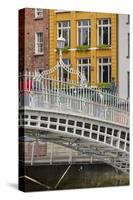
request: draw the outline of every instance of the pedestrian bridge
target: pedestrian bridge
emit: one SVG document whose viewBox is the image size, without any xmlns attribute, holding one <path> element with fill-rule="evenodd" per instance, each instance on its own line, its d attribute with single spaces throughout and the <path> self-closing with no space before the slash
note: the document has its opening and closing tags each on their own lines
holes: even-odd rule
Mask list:
<svg viewBox="0 0 133 200">
<path fill-rule="evenodd" d="M 19 106 L 19 123 L 20 129 L 24 129 L 25 135 L 35 138 L 41 141 L 45 141 L 58 144 L 80 152 L 87 155 L 91 158 L 92 157 L 110 165 L 126 173 L 129 173 L 129 147 L 130 143 L 129 138 L 129 102 L 109 92 L 103 92 L 98 89 L 90 87 L 81 87 L 78 84 L 58 81 L 51 78 L 44 78 L 40 80 L 36 80 L 32 74 L 29 74 L 21 77 L 20 85 Z"/>
</svg>

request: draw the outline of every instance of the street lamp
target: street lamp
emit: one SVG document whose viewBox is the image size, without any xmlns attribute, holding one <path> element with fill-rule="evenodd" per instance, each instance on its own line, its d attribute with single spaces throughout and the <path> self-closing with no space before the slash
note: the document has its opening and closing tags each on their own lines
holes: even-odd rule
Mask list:
<svg viewBox="0 0 133 200">
<path fill-rule="evenodd" d="M 63 66 L 64 64 L 62 58 L 62 52 L 64 48 L 65 44 L 65 40 L 66 42 L 65 37 L 64 39 L 61 35 L 58 39 L 57 37 L 57 47 L 59 50 L 59 65 L 61 72 L 61 81 L 60 79 L 61 83 L 62 86 L 63 78 Z M 87 87 L 87 82 L 85 74 L 85 70 L 83 70 L 81 74 L 80 86 L 83 87 Z M 59 69 L 57 75 L 57 79 L 59 82 Z"/>
<path fill-rule="evenodd" d="M 61 69 L 61 84 L 63 80 L 63 74 L 62 61 L 63 63 L 62 58 L 62 50 L 64 49 L 65 43 L 65 37 L 64 39 L 61 35 L 57 40 L 57 47 L 59 50 L 59 65 Z M 59 82 L 59 72 L 58 70 L 58 75 L 57 79 Z"/>
<path fill-rule="evenodd" d="M 65 37 L 64 39 L 61 35 L 57 40 L 57 47 L 59 50 L 59 61 L 62 62 L 62 50 L 64 49 L 65 43 Z"/>
</svg>

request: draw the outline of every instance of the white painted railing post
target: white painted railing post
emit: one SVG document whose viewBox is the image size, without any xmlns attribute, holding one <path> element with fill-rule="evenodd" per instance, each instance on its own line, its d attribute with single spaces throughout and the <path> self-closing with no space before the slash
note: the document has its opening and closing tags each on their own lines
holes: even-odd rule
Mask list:
<svg viewBox="0 0 133 200">
<path fill-rule="evenodd" d="M 46 105 L 58 108 L 63 111 L 69 109 L 79 112 L 84 113 L 89 116 L 99 117 L 106 119 L 104 120 L 114 121 L 120 123 L 129 124 L 129 102 L 126 100 L 120 98 L 116 95 L 114 95 L 108 92 L 103 92 L 96 89 L 88 88 L 79 86 L 78 84 L 72 81 L 70 82 L 62 82 L 62 89 L 61 86 L 60 81 L 49 78 L 45 76 L 43 79 L 36 79 L 35 74 L 27 71 L 23 74 L 21 73 L 19 78 L 20 84 L 19 82 L 20 92 L 20 107 L 22 106 L 22 102 L 24 97 L 24 105 L 32 107 L 44 107 L 46 103 Z"/>
</svg>

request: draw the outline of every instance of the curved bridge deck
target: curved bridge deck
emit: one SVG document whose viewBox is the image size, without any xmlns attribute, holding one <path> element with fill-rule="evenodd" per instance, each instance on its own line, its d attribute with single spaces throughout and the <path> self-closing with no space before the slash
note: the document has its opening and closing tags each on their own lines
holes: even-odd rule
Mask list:
<svg viewBox="0 0 133 200">
<path fill-rule="evenodd" d="M 83 89 L 65 86 L 65 89 L 59 89 L 60 82 L 56 87 L 54 80 L 47 79 L 40 83 L 36 81 L 35 84 L 36 87 L 24 90 L 20 90 L 20 109 L 19 124 L 20 128 L 24 129 L 26 135 L 34 137 L 41 141 L 46 141 L 62 145 L 88 155 L 88 158 L 92 156 L 96 159 L 99 159 L 103 162 L 107 163 L 124 172 L 129 173 L 129 144 L 130 146 L 129 137 L 129 102 L 112 95 L 105 93 L 99 93 L 95 92 L 91 89 Z M 102 94 L 100 100 L 97 98 Z M 106 98 L 102 98 L 104 94 Z"/>
</svg>

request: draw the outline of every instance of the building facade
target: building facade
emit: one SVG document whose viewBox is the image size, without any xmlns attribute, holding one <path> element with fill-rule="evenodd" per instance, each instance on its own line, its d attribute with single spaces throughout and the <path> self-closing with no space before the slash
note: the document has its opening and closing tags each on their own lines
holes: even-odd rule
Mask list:
<svg viewBox="0 0 133 200">
<path fill-rule="evenodd" d="M 74 69 L 79 71 L 81 74 L 84 72 L 89 85 L 106 84 L 111 83 L 112 78 L 114 79 L 116 84 L 118 85 L 118 53 L 117 49 L 118 45 L 118 15 L 114 14 L 100 13 L 82 12 L 74 11 L 68 11 L 50 10 L 49 17 L 50 36 L 49 45 L 49 59 L 50 67 L 54 67 L 57 63 L 59 56 L 57 48 L 57 38 L 62 35 L 65 39 L 65 47 L 63 51 L 63 60 L 65 64 Z M 78 82 L 78 77 L 75 75 L 67 73 L 64 69 L 63 74 L 63 80 L 77 80 Z M 57 72 L 53 72 L 52 76 L 56 78 L 57 76 Z"/>
<path fill-rule="evenodd" d="M 20 71 L 21 71 L 25 69 L 31 70 L 35 70 L 35 69 L 40 71 L 48 68 L 49 64 L 48 52 L 49 44 L 48 45 L 49 39 L 49 10 L 42 9 L 38 9 L 27 8 L 19 10 L 19 67 Z"/>
<path fill-rule="evenodd" d="M 119 96 L 126 99 L 127 98 L 129 98 L 130 94 L 130 60 L 130 17 L 129 15 L 121 14 L 119 16 Z"/>
</svg>

